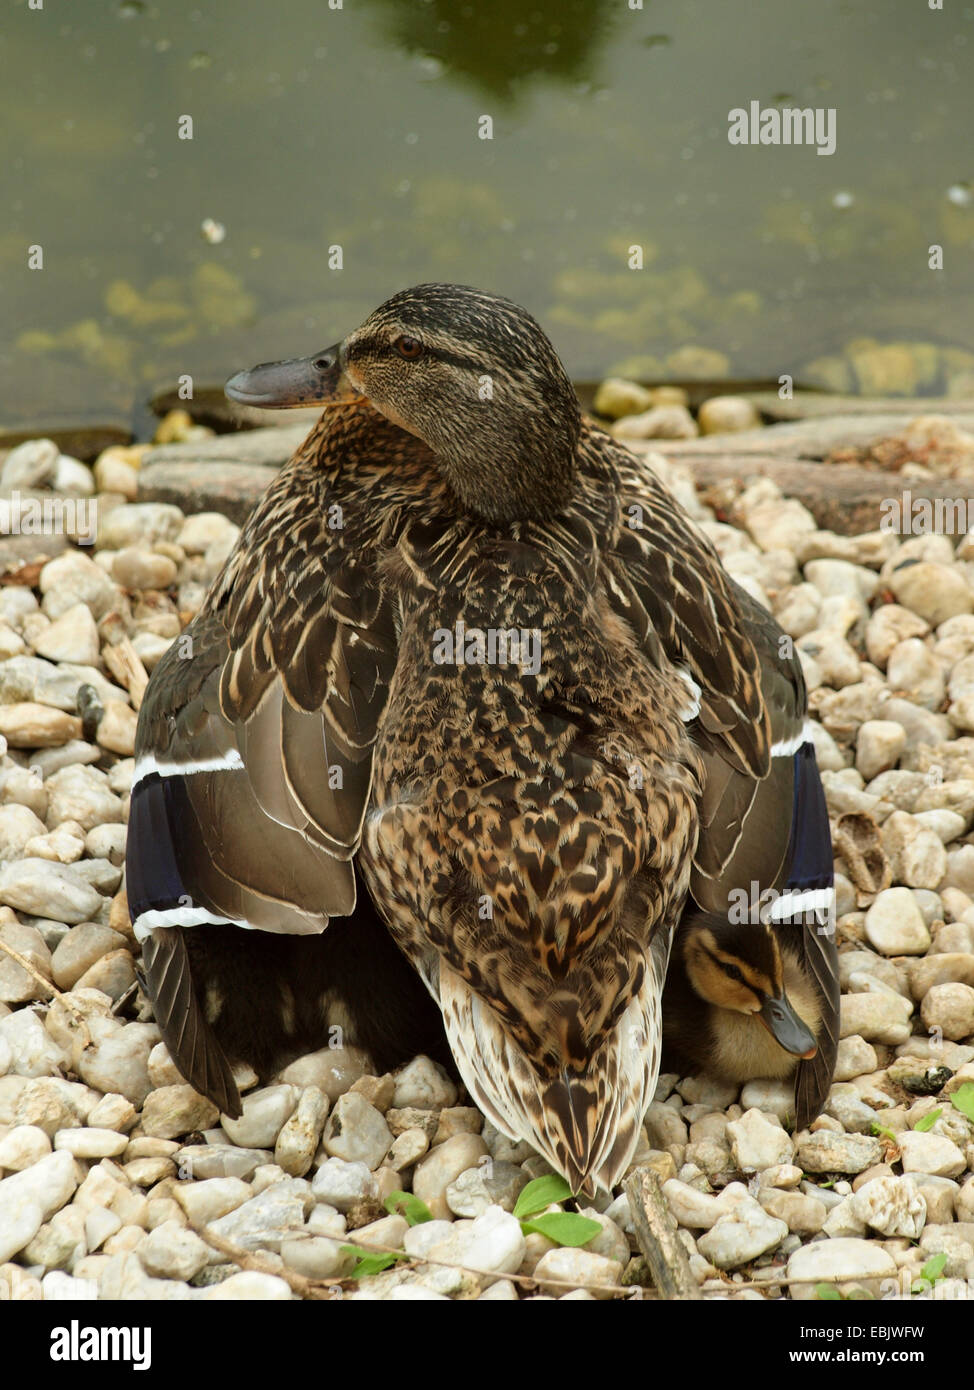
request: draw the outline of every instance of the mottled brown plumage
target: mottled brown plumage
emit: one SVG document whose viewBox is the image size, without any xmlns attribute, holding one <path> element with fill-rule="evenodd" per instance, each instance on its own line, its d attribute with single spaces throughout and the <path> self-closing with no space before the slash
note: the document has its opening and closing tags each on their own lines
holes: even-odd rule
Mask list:
<svg viewBox="0 0 974 1390">
<path fill-rule="evenodd" d="M 182 671 L 172 652 L 154 673 L 140 719 L 141 825 L 184 809 L 195 824 L 173 844 L 191 901 L 185 919 L 146 889 L 138 899 L 137 931 L 205 935 L 216 923 L 246 922 L 266 933 L 315 934 L 353 909 L 357 864 L 377 911 L 439 1005 L 458 1070 L 484 1113 L 511 1137 L 527 1137 L 580 1192 L 613 1185 L 628 1165 L 659 1068 L 660 998 L 671 938 L 692 885 L 716 883 L 742 843 L 741 827 L 772 767 L 770 711 L 741 597 L 710 546 L 647 467 L 581 417 L 569 380 L 543 332 L 519 306 L 461 286 L 422 286 L 392 298 L 341 344 L 316 358 L 256 369 L 228 384 L 236 398 L 266 405 L 314 401 L 331 407 L 257 507 L 191 631 L 195 650 Z M 166 1038 L 188 1040 L 176 1059 L 197 1084 L 219 1073 L 221 1004 L 199 971 L 150 945 L 168 964 Z"/>
</svg>

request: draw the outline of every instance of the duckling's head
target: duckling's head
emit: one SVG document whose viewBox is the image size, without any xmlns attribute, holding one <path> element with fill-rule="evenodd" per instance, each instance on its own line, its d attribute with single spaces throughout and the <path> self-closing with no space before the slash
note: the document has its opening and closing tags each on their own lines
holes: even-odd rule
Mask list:
<svg viewBox="0 0 974 1390">
<path fill-rule="evenodd" d="M 501 523 L 552 516 L 571 502 L 581 418 L 575 391 L 552 345 L 532 315 L 511 301 L 468 287 L 446 284 L 426 284 L 401 292 L 384 303 L 339 344 L 311 358 L 268 364 L 234 376 L 225 388 L 229 397 L 250 405 L 273 407 L 367 401 L 382 415 L 429 446 L 445 478 L 466 508 L 486 520 Z"/>
<path fill-rule="evenodd" d="M 771 928 L 762 922 L 738 923 L 714 913 L 702 913 L 681 928 L 683 957 L 688 980 L 699 997 L 716 1007 L 752 1016 L 763 1025 L 786 1052 L 805 1058 L 813 1057 L 818 1049 L 815 1036 L 796 1011 L 785 987 L 785 961 L 777 938 Z"/>
</svg>

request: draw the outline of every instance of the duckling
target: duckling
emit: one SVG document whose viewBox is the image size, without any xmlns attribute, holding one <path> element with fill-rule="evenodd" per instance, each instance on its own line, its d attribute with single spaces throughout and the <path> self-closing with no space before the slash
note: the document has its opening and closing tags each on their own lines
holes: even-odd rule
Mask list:
<svg viewBox="0 0 974 1390">
<path fill-rule="evenodd" d="M 673 932 L 689 900 L 717 912 L 742 873 L 771 884 L 784 858 L 779 797 L 791 789 L 774 755 L 771 708 L 797 677 L 765 668 L 754 643 L 781 636 L 772 619 L 731 582 L 712 547 L 646 465 L 582 417 L 569 377 L 538 323 L 518 304 L 468 287 L 432 283 L 396 294 L 330 350 L 236 375 L 225 388 L 232 399 L 266 408 L 321 404 L 322 418 L 258 503 L 187 635 L 154 670 L 140 715 L 129 836 L 129 897 L 160 1027 L 178 1066 L 205 1093 L 237 1105 L 227 1048 L 246 1057 L 247 1037 L 220 1027 L 228 995 L 201 943 L 216 929 L 327 939 L 334 922 L 353 917 L 365 895 L 438 1007 L 458 1072 L 484 1115 L 511 1139 L 527 1139 L 581 1193 L 612 1188 L 629 1165 L 660 1066 L 662 991 Z M 356 996 L 360 1025 L 398 989 L 388 961 L 370 999 Z M 334 995 L 349 989 L 342 949 L 327 961 Z M 244 1009 L 263 1010 L 265 984 L 259 977 L 246 987 Z"/>
<path fill-rule="evenodd" d="M 739 1084 L 755 1078 L 788 1079 L 819 1055 L 819 1045 L 830 1046 L 823 1020 L 829 1005 L 806 970 L 800 945 L 788 940 L 788 936 L 763 923 L 735 923 L 712 913 L 695 913 L 679 927 L 663 996 L 663 1067 L 685 1073 L 698 1071 Z M 826 1064 L 822 1069 L 827 1080 L 824 1094 L 796 1089 L 796 1124 L 804 1128 L 821 1111 L 833 1067 Z"/>
</svg>

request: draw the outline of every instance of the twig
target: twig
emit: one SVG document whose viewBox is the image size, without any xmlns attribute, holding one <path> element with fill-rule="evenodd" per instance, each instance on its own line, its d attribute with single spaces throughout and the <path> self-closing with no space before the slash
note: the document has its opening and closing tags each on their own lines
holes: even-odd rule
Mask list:
<svg viewBox="0 0 974 1390">
<path fill-rule="evenodd" d="M 360 1244 L 363 1249 L 400 1256 L 406 1269 L 414 1269 L 420 1264 L 430 1264 L 493 1280 L 506 1279 L 532 1289 L 542 1283 L 547 1287 L 560 1288 L 567 1292 L 581 1290 L 630 1299 L 635 1296 L 633 1288 L 613 1285 L 585 1284 L 548 1278 L 539 1281 L 536 1277 L 481 1269 L 425 1255 L 420 1257 L 412 1255 L 398 1247 L 371 1241 L 355 1242 L 353 1233 L 347 1237 L 328 1237 L 340 1243 Z M 315 1279 L 274 1267 L 270 1263 L 215 1234 L 207 1227 L 201 1228 L 192 1227 L 206 1242 L 244 1268 L 275 1275 L 284 1279 L 295 1292 L 310 1298 L 321 1298 L 324 1291 L 339 1286 L 356 1288 L 368 1286 L 361 1280 L 340 1276 L 323 1279 Z M 642 1288 L 640 1296 L 645 1297 L 650 1292 Z M 314 1234 L 297 1230 L 293 1234 Z"/>
<path fill-rule="evenodd" d="M 627 1196 L 639 1246 L 649 1266 L 654 1282 L 662 1297 L 669 1299 L 696 1300 L 700 1297 L 697 1282 L 690 1268 L 687 1253 L 677 1234 L 677 1224 L 664 1199 L 657 1176 L 650 1168 L 636 1168 L 623 1184 Z"/>
<path fill-rule="evenodd" d="M 14 948 L 0 939 L 0 949 L 11 958 L 30 976 L 49 993 L 64 1001 L 64 997 L 57 988 L 32 965 L 30 961 Z"/>
</svg>

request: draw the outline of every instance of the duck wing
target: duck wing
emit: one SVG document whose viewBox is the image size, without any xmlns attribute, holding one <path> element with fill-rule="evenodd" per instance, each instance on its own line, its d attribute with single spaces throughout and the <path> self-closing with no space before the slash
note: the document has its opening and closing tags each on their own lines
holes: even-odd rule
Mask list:
<svg viewBox="0 0 974 1390">
<path fill-rule="evenodd" d="M 395 626 L 366 548 L 356 548 L 346 529 L 328 527 L 328 501 L 305 453 L 282 471 L 253 515 L 203 609 L 154 670 L 140 711 L 127 850 L 127 882 L 134 930 L 143 942 L 147 983 L 164 1037 L 183 1073 L 230 1114 L 240 1107 L 230 1070 L 194 983 L 185 932 L 227 925 L 289 935 L 321 933 L 332 916 L 352 913 L 356 895 L 353 863 L 371 784 L 372 748 L 395 660 Z"/>
<path fill-rule="evenodd" d="M 759 787 L 778 770 L 774 767 L 772 714 L 779 705 L 786 709 L 802 676 L 784 668 L 770 639 L 773 619 L 753 621 L 757 607 L 726 573 L 714 549 L 644 462 L 611 443 L 612 463 L 619 477 L 620 517 L 606 558 L 611 599 L 651 658 L 674 667 L 688 688 L 685 718 L 703 758 L 705 772 L 691 892 L 701 907 L 718 911 L 727 907 L 724 875 L 742 841 L 743 828 L 754 806 Z M 769 852 L 765 835 L 749 836 L 731 881 L 744 873 L 766 886 L 774 881 L 781 858 L 775 862 L 780 830 Z"/>
</svg>

